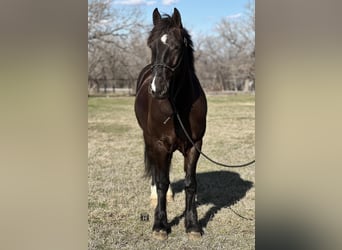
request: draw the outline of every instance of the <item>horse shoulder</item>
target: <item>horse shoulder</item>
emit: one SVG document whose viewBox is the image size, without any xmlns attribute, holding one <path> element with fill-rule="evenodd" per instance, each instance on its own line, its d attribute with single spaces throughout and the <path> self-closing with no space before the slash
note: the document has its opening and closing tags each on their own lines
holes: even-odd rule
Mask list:
<svg viewBox="0 0 342 250">
<path fill-rule="evenodd" d="M 206 123 L 207 107 L 207 103 L 205 95 L 202 89 L 200 89 L 200 94 L 193 104 L 192 107 L 190 114 L 189 120 L 191 128 L 192 134 L 192 136 L 195 140 L 200 139 L 203 137 L 206 129 Z"/>
</svg>

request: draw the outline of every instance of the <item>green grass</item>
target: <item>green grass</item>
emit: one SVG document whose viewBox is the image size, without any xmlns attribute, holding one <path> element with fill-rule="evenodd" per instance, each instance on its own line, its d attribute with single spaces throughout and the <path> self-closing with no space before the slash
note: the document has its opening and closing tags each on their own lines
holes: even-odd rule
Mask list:
<svg viewBox="0 0 342 250">
<path fill-rule="evenodd" d="M 151 232 L 153 217 L 153 210 L 150 205 L 150 180 L 143 178 L 144 169 L 143 162 L 143 143 L 142 132 L 136 122 L 133 106 L 135 97 L 118 97 L 114 98 L 88 98 L 88 217 L 89 249 L 255 249 L 255 222 L 254 218 L 255 210 L 255 171 L 254 166 L 240 169 L 228 169 L 214 165 L 201 157 L 197 169 L 198 191 L 197 199 L 199 220 L 204 226 L 205 233 L 200 241 L 188 241 L 184 228 L 184 220 L 181 216 L 185 205 L 183 186 L 184 175 L 183 170 L 183 159 L 180 153 L 176 152 L 172 161 L 171 180 L 173 189 L 175 193 L 174 201 L 168 204 L 168 220 L 174 224 L 169 239 L 163 242 L 155 240 L 151 237 Z M 247 95 L 208 96 L 208 109 L 207 130 L 204 138 L 203 151 L 211 157 L 218 161 L 232 164 L 244 163 L 254 159 L 255 127 L 254 96 Z M 140 214 L 144 212 L 148 213 L 150 217 L 149 222 L 140 221 Z M 248 219 L 243 219 L 236 213 Z"/>
</svg>

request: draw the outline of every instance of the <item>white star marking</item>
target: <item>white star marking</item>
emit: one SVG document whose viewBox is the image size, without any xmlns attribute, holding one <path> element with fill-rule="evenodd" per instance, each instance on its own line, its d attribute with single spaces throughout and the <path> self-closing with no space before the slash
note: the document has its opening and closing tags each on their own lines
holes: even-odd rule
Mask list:
<svg viewBox="0 0 342 250">
<path fill-rule="evenodd" d="M 165 34 L 161 37 L 161 41 L 165 44 L 166 44 L 167 38 L 167 34 Z"/>
<path fill-rule="evenodd" d="M 151 88 L 153 92 L 156 92 L 156 87 L 155 82 L 156 76 L 154 76 L 154 77 L 151 84 Z"/>
</svg>

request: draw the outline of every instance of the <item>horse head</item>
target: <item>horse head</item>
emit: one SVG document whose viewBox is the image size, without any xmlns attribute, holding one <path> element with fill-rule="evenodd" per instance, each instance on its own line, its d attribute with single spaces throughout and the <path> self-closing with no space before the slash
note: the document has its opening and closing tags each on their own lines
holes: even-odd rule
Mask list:
<svg viewBox="0 0 342 250">
<path fill-rule="evenodd" d="M 172 16 L 166 15 L 161 16 L 157 8 L 153 11 L 153 22 L 154 26 L 148 39 L 148 46 L 150 47 L 152 54 L 151 62 L 152 78 L 149 89 L 153 97 L 161 99 L 166 98 L 170 95 L 170 87 L 176 76 L 179 72 L 185 59 L 185 51 L 187 48 L 190 39 L 186 36 L 187 32 L 183 29 L 180 12 L 175 8 Z"/>
</svg>

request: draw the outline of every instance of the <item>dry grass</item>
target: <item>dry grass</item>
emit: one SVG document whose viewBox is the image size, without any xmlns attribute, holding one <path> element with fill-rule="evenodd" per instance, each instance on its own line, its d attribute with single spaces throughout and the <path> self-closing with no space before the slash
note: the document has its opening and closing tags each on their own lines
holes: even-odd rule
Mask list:
<svg viewBox="0 0 342 250">
<path fill-rule="evenodd" d="M 152 232 L 153 210 L 150 205 L 150 181 L 142 177 L 144 172 L 143 159 L 143 144 L 142 133 L 136 122 L 133 109 L 134 97 L 119 97 L 117 98 L 89 98 L 88 105 L 88 174 L 89 192 L 88 197 L 89 249 L 255 249 L 255 187 L 255 171 L 254 166 L 240 169 L 228 169 L 214 165 L 201 157 L 198 164 L 197 178 L 198 182 L 198 215 L 205 232 L 201 240 L 191 241 L 187 238 L 184 227 L 184 219 L 182 215 L 184 209 L 183 172 L 183 159 L 177 151 L 173 156 L 171 178 L 172 186 L 175 194 L 174 202 L 168 204 L 168 219 L 172 226 L 172 231 L 167 241 L 161 242 L 152 238 Z M 207 131 L 204 140 L 203 151 L 216 160 L 227 163 L 236 164 L 243 163 L 254 159 L 255 127 L 254 96 L 244 95 L 234 96 L 208 96 L 208 109 Z M 140 214 L 146 212 L 150 217 L 150 221 L 140 221 Z"/>
</svg>

